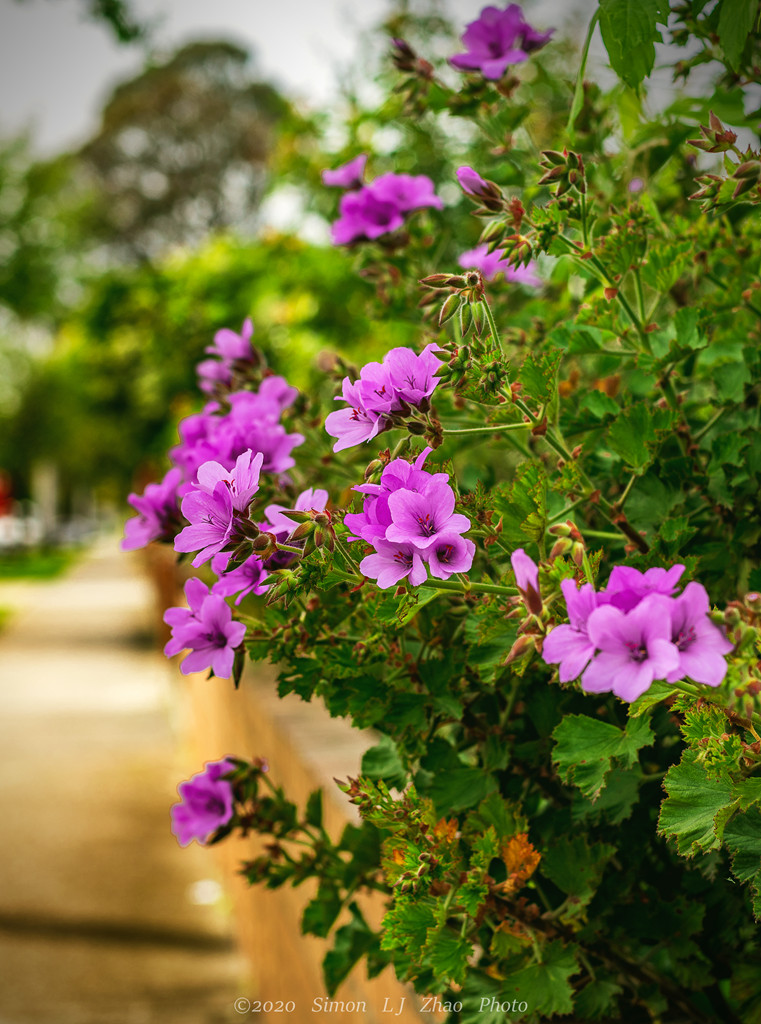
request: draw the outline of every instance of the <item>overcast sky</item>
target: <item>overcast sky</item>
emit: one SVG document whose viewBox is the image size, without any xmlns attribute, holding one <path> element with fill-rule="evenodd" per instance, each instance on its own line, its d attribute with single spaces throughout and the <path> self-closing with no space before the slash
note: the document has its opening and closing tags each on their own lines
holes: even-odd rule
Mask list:
<svg viewBox="0 0 761 1024">
<path fill-rule="evenodd" d="M 0 135 L 14 134 L 30 125 L 38 152 L 47 155 L 83 141 L 94 126 L 100 106 L 116 82 L 137 72 L 142 62 L 138 47 L 116 45 L 107 26 L 91 23 L 83 18 L 84 0 L 0 0 Z M 134 0 L 133 5 L 138 17 L 158 20 L 157 42 L 169 50 L 191 39 L 219 37 L 238 39 L 256 52 L 259 72 L 290 92 L 319 105 L 336 94 L 337 68 L 349 66 L 356 55 L 358 33 L 379 22 L 389 7 L 388 0 Z M 574 7 L 595 9 L 595 0 L 535 0 L 526 5 L 538 27 L 558 25 Z M 442 5 L 462 24 L 472 19 L 485 4 L 483 0 L 442 0 Z"/>
</svg>

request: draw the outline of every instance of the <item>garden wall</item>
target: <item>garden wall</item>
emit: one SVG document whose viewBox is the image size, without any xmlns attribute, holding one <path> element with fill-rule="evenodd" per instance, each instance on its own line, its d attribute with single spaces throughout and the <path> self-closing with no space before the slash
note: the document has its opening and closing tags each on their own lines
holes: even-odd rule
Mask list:
<svg viewBox="0 0 761 1024">
<path fill-rule="evenodd" d="M 294 695 L 278 699 L 272 668 L 257 664 L 245 673 L 238 692 L 229 680 L 207 679 L 207 673 L 185 678 L 190 704 L 189 727 L 199 763 L 232 754 L 244 757 L 266 756 L 274 783 L 283 785 L 288 797 L 302 807 L 311 790 L 323 786 L 325 825 L 332 836 L 338 834 L 355 810 L 348 804 L 332 780 L 358 774 L 362 753 L 374 742 L 371 734 L 352 729 L 345 721 L 331 719 L 323 707 L 314 702 L 307 704 Z M 248 885 L 237 872 L 241 862 L 258 854 L 262 841 L 253 836 L 247 840 L 228 839 L 215 848 L 232 898 L 240 944 L 251 963 L 254 991 L 240 993 L 249 1000 L 294 1001 L 293 1021 L 306 1020 L 305 1013 L 326 1012 L 332 1024 L 397 1022 L 407 1024 L 439 1020 L 443 1015 L 416 1012 L 420 1002 L 411 987 L 402 986 L 389 969 L 376 979 L 367 980 L 363 963 L 355 969 L 330 1001 L 325 991 L 320 968 L 327 942 L 300 932 L 301 913 L 314 890 L 308 882 L 294 891 L 289 885 L 275 891 Z M 382 899 L 358 900 L 370 924 L 377 927 L 384 911 Z M 284 1012 L 275 1019 L 282 1020 L 289 1016 Z"/>
</svg>

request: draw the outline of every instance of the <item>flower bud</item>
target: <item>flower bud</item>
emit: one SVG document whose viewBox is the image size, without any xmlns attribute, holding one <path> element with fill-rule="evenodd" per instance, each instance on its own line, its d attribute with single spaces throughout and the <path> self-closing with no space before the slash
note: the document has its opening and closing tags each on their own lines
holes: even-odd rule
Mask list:
<svg viewBox="0 0 761 1024">
<path fill-rule="evenodd" d="M 440 327 L 455 315 L 462 302 L 461 296 L 457 293 L 452 293 L 444 302 L 441 308 L 438 322 Z"/>
</svg>

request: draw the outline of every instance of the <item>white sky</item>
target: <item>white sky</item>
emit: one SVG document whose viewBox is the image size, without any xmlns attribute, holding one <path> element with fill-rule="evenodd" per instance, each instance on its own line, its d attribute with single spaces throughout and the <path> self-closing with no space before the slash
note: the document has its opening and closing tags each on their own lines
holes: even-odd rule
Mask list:
<svg viewBox="0 0 761 1024">
<path fill-rule="evenodd" d="M 31 126 L 37 151 L 44 156 L 83 142 L 95 124 L 100 106 L 116 83 L 141 69 L 139 48 L 113 43 L 109 27 L 84 20 L 82 0 L 0 0 L 0 136 L 6 136 Z M 336 95 L 336 71 L 351 65 L 356 56 L 358 32 L 379 22 L 389 7 L 388 0 L 133 0 L 138 17 L 158 20 L 157 42 L 169 50 L 197 37 L 222 37 L 240 41 L 256 51 L 258 72 L 286 90 L 319 107 Z M 575 8 L 595 10 L 594 0 L 536 0 L 528 5 L 531 21 L 539 27 L 556 25 Z M 442 4 L 462 25 L 476 16 L 487 0 L 442 0 Z"/>
</svg>

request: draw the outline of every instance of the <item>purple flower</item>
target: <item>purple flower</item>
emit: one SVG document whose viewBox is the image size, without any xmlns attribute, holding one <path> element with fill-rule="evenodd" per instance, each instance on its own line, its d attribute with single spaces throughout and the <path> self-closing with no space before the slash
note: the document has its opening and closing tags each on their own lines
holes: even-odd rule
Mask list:
<svg viewBox="0 0 761 1024">
<path fill-rule="evenodd" d="M 399 398 L 413 406 L 419 405 L 422 400 L 431 396 L 440 380 L 434 375 L 441 366 L 441 361 L 432 354 L 432 349 L 439 347 L 432 343 L 425 347 L 419 355 L 409 348 L 401 347 L 390 350 L 384 358 L 383 363 L 388 373 L 391 387 L 395 393 L 397 408 Z"/>
<path fill-rule="evenodd" d="M 237 595 L 235 602 L 236 606 L 241 604 L 244 598 L 252 593 L 260 596 L 268 591 L 268 571 L 262 560 L 255 555 L 251 555 L 239 566 L 229 571 L 224 571 L 229 561 L 229 554 L 221 553 L 212 562 L 212 570 L 219 574 L 219 580 L 212 586 L 212 592 L 223 597 Z"/>
<path fill-rule="evenodd" d="M 254 328 L 251 320 L 246 318 L 239 335 L 226 327 L 216 332 L 213 345 L 206 347 L 205 352 L 218 358 L 201 361 L 196 368 L 199 379 L 199 388 L 204 392 L 211 395 L 216 394 L 220 387 L 228 387 L 232 384 L 233 370 L 236 364 L 252 362 L 253 353 L 251 343 Z"/>
<path fill-rule="evenodd" d="M 344 516 L 344 523 L 356 536 L 348 539 L 355 540 L 360 538 L 374 544 L 379 539 L 385 539 L 387 529 L 393 523 L 388 501 L 391 494 L 402 489 L 424 492 L 432 484 L 448 485 L 448 475 L 443 473 L 431 474 L 423 469 L 424 462 L 432 450 L 428 447 L 420 453 L 412 465 L 403 459 L 392 460 L 383 470 L 380 484 L 364 484 L 355 486 L 354 490 L 366 495 L 362 513 L 349 513 Z"/>
<path fill-rule="evenodd" d="M 377 413 L 368 411 L 364 406 L 360 382 L 351 382 L 347 376 L 342 383 L 342 398 L 335 398 L 347 402 L 349 407 L 329 413 L 325 421 L 325 429 L 330 436 L 337 438 L 333 451 L 337 452 L 369 440 L 385 427 L 385 420 Z"/>
<path fill-rule="evenodd" d="M 148 484 L 142 496 L 134 493 L 129 495 L 128 501 L 137 510 L 138 515 L 126 521 L 124 529 L 124 537 L 121 543 L 122 550 L 132 550 L 142 547 L 155 540 L 170 540 L 179 526 L 179 514 L 177 489 L 181 481 L 181 471 L 175 467 L 166 474 L 161 482 Z"/>
<path fill-rule="evenodd" d="M 544 45 L 553 32 L 540 33 L 526 23 L 520 7 L 516 4 L 511 4 L 504 10 L 489 6 L 482 9 L 478 19 L 468 24 L 462 38 L 467 52 L 451 57 L 450 61 L 459 71 L 479 70 L 485 78 L 492 80 L 501 78 L 508 66 L 526 61 L 529 53 Z"/>
<path fill-rule="evenodd" d="M 385 589 L 398 583 L 401 579 L 408 577 L 413 586 L 421 585 L 427 578 L 427 572 L 420 551 L 412 544 L 403 542 L 394 544 L 379 541 L 376 546 L 376 551 L 366 556 L 360 563 L 360 570 L 367 577 L 376 579 L 379 587 Z"/>
<path fill-rule="evenodd" d="M 412 543 L 418 550 L 425 551 L 437 542 L 443 533 L 462 533 L 470 528 L 470 521 L 463 515 L 454 513 L 455 497 L 453 490 L 447 484 L 433 483 L 422 492 L 405 489 L 394 491 L 388 498 L 388 505 L 393 524 L 386 530 L 386 540 L 396 543 Z"/>
<path fill-rule="evenodd" d="M 528 610 L 534 614 L 539 614 L 542 610 L 542 601 L 539 590 L 538 579 L 538 567 L 522 548 L 511 552 L 511 563 L 519 592 Z"/>
<path fill-rule="evenodd" d="M 582 674 L 582 688 L 590 693 L 612 692 L 623 700 L 633 701 L 647 690 L 655 679 L 664 679 L 680 665 L 680 652 L 672 641 L 671 601 L 662 595 L 652 593 L 627 612 L 611 605 L 599 607 L 591 612 L 587 621 L 587 629 L 590 640 L 599 651 Z"/>
<path fill-rule="evenodd" d="M 323 184 L 330 187 L 338 187 L 346 189 L 353 189 L 361 187 L 367 158 L 366 153 L 361 155 L 333 170 L 324 169 L 321 174 Z"/>
<path fill-rule="evenodd" d="M 733 645 L 711 621 L 708 616 L 709 608 L 708 595 L 704 587 L 696 582 L 689 582 L 681 594 L 671 601 L 671 639 L 679 654 L 679 665 L 666 676 L 667 682 L 674 682 L 688 676 L 696 682 L 718 687 L 726 674 L 727 666 L 724 656 L 733 649 Z"/>
<path fill-rule="evenodd" d="M 377 199 L 395 204 L 402 214 L 426 207 L 431 207 L 439 209 L 443 208 L 443 201 L 435 194 L 433 181 L 425 175 L 415 175 L 388 173 L 378 177 L 372 181 L 368 187 L 372 193 Z"/>
<path fill-rule="evenodd" d="M 326 417 L 325 426 L 327 432 L 337 440 L 333 450 L 337 452 L 369 440 L 390 426 L 390 415 L 403 410 L 404 404 L 416 406 L 431 396 L 440 380 L 434 375 L 442 363 L 431 353 L 436 345 L 428 344 L 419 355 L 413 349 L 400 347 L 387 352 L 382 363 L 371 362 L 362 367 L 359 380 L 352 383 L 348 377 L 343 380 L 341 397 L 335 400 L 348 402 L 349 408 L 332 412 Z"/>
<path fill-rule="evenodd" d="M 230 491 L 232 506 L 235 511 L 246 512 L 254 495 L 259 489 L 259 477 L 263 460 L 262 452 L 255 453 L 250 449 L 238 456 L 233 470 L 228 470 L 217 462 L 211 460 L 199 467 L 197 475 L 198 488 L 213 496 L 218 483 L 224 483 Z"/>
<path fill-rule="evenodd" d="M 223 328 L 216 332 L 213 345 L 206 347 L 205 352 L 229 363 L 236 361 L 247 361 L 251 359 L 252 353 L 251 341 L 254 331 L 252 320 L 248 317 L 243 323 L 240 335 L 228 328 Z"/>
<path fill-rule="evenodd" d="M 475 553 L 475 544 L 471 541 L 456 533 L 443 534 L 438 537 L 436 541 L 428 550 L 428 564 L 431 575 L 440 579 L 447 579 L 454 573 L 467 572 L 471 567 Z"/>
<path fill-rule="evenodd" d="M 587 622 L 590 615 L 596 608 L 607 602 L 606 595 L 596 593 L 592 585 L 587 583 L 578 590 L 574 581 L 567 578 L 560 583 L 566 603 L 570 623 L 555 626 L 544 639 L 542 654 L 543 660 L 548 664 L 560 663 L 559 676 L 560 682 L 568 682 L 577 679 L 595 653 L 595 646 L 589 637 L 587 630 Z"/>
<path fill-rule="evenodd" d="M 171 807 L 172 831 L 181 846 L 186 846 L 195 839 L 202 844 L 220 827 L 228 823 L 233 815 L 233 792 L 231 783 L 221 777 L 234 770 L 234 763 L 224 759 L 216 762 L 207 762 L 203 771 L 177 786 L 181 801 Z"/>
<path fill-rule="evenodd" d="M 183 514 L 190 524 L 178 534 L 173 545 L 178 552 L 198 552 L 192 563 L 196 568 L 223 550 L 232 537 L 234 521 L 234 514 L 231 491 L 225 482 L 218 482 L 211 494 L 203 490 L 193 489 L 183 498 L 181 507 Z"/>
<path fill-rule="evenodd" d="M 490 254 L 488 244 L 483 244 L 461 254 L 458 259 L 459 265 L 465 269 L 474 269 L 480 271 L 486 281 L 490 281 L 495 279 L 499 273 L 503 273 L 506 281 L 524 285 L 533 288 L 540 287 L 543 283 L 540 277 L 536 274 L 536 263 L 532 260 L 526 266 L 514 267 L 508 261 L 503 251 L 496 250 Z"/>
<path fill-rule="evenodd" d="M 480 174 L 470 167 L 466 165 L 458 168 L 456 174 L 459 183 L 463 190 L 466 194 L 477 198 L 484 194 L 491 194 L 492 190 L 489 184 Z"/>
<path fill-rule="evenodd" d="M 625 566 L 617 566 L 612 570 L 606 590 L 612 605 L 625 611 L 632 609 L 646 596 L 652 594 L 659 594 L 671 597 L 685 568 L 683 564 L 676 564 L 667 570 L 659 567 L 647 570 L 644 574 L 631 567 Z"/>
<path fill-rule="evenodd" d="M 339 205 L 339 219 L 332 224 L 332 239 L 335 245 L 349 244 L 360 239 L 372 240 L 397 230 L 403 225 L 404 221 L 401 210 L 394 201 L 378 199 L 367 186 L 356 192 L 345 193 Z"/>
<path fill-rule="evenodd" d="M 188 648 L 191 652 L 181 664 L 181 674 L 187 674 L 209 668 L 219 678 L 229 678 L 232 674 L 235 648 L 242 643 L 246 630 L 245 624 L 233 620 L 231 610 L 221 595 L 212 592 L 199 580 L 194 578 L 186 583 L 185 592 L 190 608 L 169 608 L 164 616 L 164 621 L 172 628 L 172 636 L 164 649 L 165 656 L 170 657 Z"/>
<path fill-rule="evenodd" d="M 434 191 L 433 182 L 426 176 L 388 173 L 377 178 L 357 191 L 349 192 L 342 197 L 339 206 L 339 219 L 331 226 L 334 245 L 348 244 L 363 239 L 372 240 L 402 228 L 407 213 L 426 207 L 442 208 L 443 203 Z"/>
</svg>

